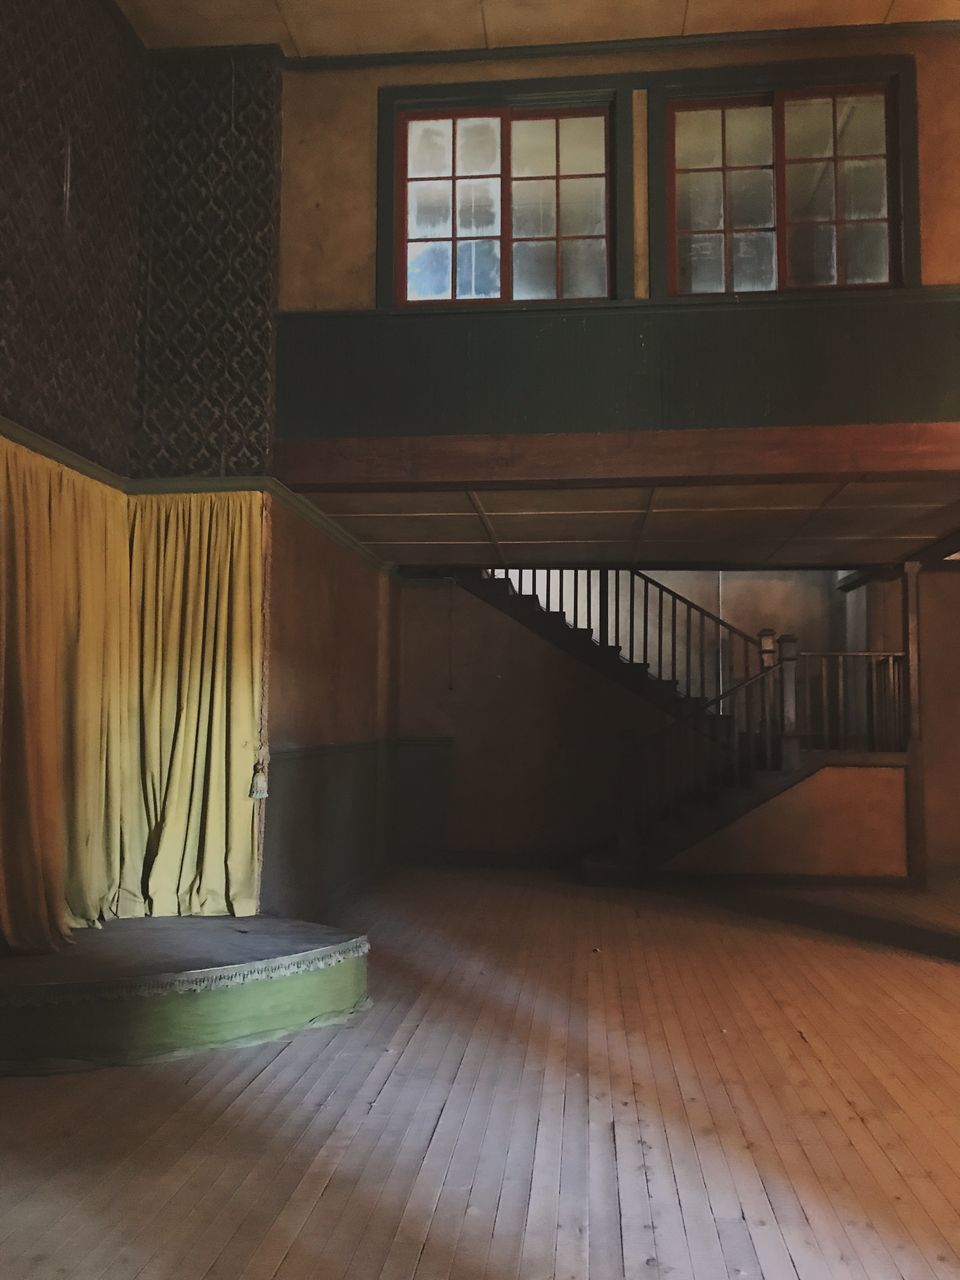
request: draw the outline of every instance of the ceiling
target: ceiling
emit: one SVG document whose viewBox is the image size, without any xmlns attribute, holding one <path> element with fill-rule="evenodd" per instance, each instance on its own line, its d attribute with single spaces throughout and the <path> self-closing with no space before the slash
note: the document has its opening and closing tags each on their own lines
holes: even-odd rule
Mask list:
<svg viewBox="0 0 960 1280">
<path fill-rule="evenodd" d="M 482 565 L 532 566 L 621 564 L 642 567 L 828 567 L 852 569 L 900 562 L 960 528 L 960 481 L 921 480 L 758 484 L 619 488 L 303 494 L 307 499 L 383 562 L 405 566 Z"/>
<path fill-rule="evenodd" d="M 156 47 L 277 43 L 291 56 L 340 55 L 460 49 L 475 49 L 765 30 L 907 22 L 960 20 L 960 0 L 585 0 L 583 0 L 117 0 L 146 45 Z"/>
</svg>

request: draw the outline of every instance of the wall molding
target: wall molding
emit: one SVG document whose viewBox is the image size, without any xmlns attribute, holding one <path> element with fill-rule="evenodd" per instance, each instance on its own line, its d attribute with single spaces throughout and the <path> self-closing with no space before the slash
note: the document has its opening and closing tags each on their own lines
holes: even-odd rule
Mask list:
<svg viewBox="0 0 960 1280">
<path fill-rule="evenodd" d="M 390 572 L 389 568 L 362 544 L 324 514 L 306 498 L 290 489 L 278 479 L 269 476 L 235 477 L 180 477 L 140 480 L 120 475 L 0 415 L 0 436 L 93 480 L 130 496 L 196 493 L 260 492 L 279 502 L 321 531 L 332 540 L 383 572 Z"/>
</svg>

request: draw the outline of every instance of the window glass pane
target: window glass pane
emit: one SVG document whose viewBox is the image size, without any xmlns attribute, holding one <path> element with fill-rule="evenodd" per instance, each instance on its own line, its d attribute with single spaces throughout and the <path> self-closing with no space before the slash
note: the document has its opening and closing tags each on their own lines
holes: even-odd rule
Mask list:
<svg viewBox="0 0 960 1280">
<path fill-rule="evenodd" d="M 583 235 L 602 234 L 605 230 L 605 179 L 601 178 L 563 179 L 559 185 L 559 221 L 561 235 Z"/>
<path fill-rule="evenodd" d="M 678 241 L 678 291 L 685 294 L 700 293 L 716 293 L 724 291 L 724 239 L 722 235 L 696 235 L 682 238 Z"/>
<path fill-rule="evenodd" d="M 772 108 L 768 106 L 752 106 L 726 109 L 725 131 L 726 165 L 768 165 L 772 163 L 773 132 L 772 125 Z"/>
<path fill-rule="evenodd" d="M 408 177 L 434 177 L 449 176 L 452 172 L 452 119 L 440 120 L 412 120 L 408 126 Z"/>
<path fill-rule="evenodd" d="M 786 172 L 786 192 L 788 217 L 790 221 L 829 220 L 835 216 L 834 167 L 832 162 L 822 163 L 805 163 L 788 165 Z"/>
<path fill-rule="evenodd" d="M 731 170 L 726 174 L 727 190 L 727 216 L 729 225 L 735 227 L 768 227 L 774 224 L 773 174 L 771 170 Z"/>
<path fill-rule="evenodd" d="M 529 120 L 512 122 L 511 131 L 511 164 L 513 175 L 517 177 L 530 176 L 545 176 L 555 174 L 557 165 L 556 144 L 556 120 Z"/>
<path fill-rule="evenodd" d="M 889 238 L 887 223 L 868 223 L 844 226 L 841 230 L 846 282 L 852 284 L 885 283 L 889 280 Z"/>
<path fill-rule="evenodd" d="M 561 174 L 591 174 L 604 173 L 606 169 L 605 146 L 605 119 L 600 116 L 585 117 L 562 117 L 559 121 L 559 154 Z"/>
<path fill-rule="evenodd" d="M 495 235 L 500 233 L 500 178 L 476 178 L 457 181 L 456 187 L 458 235 Z"/>
<path fill-rule="evenodd" d="M 556 234 L 556 185 L 553 179 L 543 180 L 525 180 L 512 183 L 512 216 L 513 234 L 518 237 L 533 236 L 550 236 Z"/>
<path fill-rule="evenodd" d="M 882 95 L 843 97 L 837 98 L 837 148 L 840 155 L 873 155 L 885 154 L 886 148 L 885 100 Z"/>
<path fill-rule="evenodd" d="M 785 139 L 786 157 L 793 158 L 831 156 L 833 152 L 833 99 L 793 99 L 785 103 Z"/>
<path fill-rule="evenodd" d="M 439 238 L 450 235 L 452 231 L 452 184 L 448 181 L 419 181 L 410 183 L 408 187 L 408 238 Z"/>
<path fill-rule="evenodd" d="M 407 298 L 414 301 L 451 298 L 451 243 L 447 242 L 409 244 L 408 249 L 407 276 Z"/>
<path fill-rule="evenodd" d="M 489 239 L 459 241 L 457 247 L 457 298 L 495 298 L 500 296 L 500 245 L 498 240 Z"/>
<path fill-rule="evenodd" d="M 496 118 L 468 118 L 456 120 L 457 133 L 456 170 L 458 175 L 485 174 L 499 173 L 500 167 L 500 121 Z"/>
<path fill-rule="evenodd" d="M 680 230 L 720 229 L 723 225 L 723 175 L 721 170 L 678 174 L 676 178 L 676 215 L 677 225 Z"/>
<path fill-rule="evenodd" d="M 849 160 L 839 163 L 840 205 L 844 217 L 848 219 L 881 218 L 887 215 L 886 161 L 879 160 Z"/>
<path fill-rule="evenodd" d="M 837 283 L 835 231 L 832 225 L 807 224 L 791 228 L 788 239 L 788 254 L 790 275 L 792 284 L 813 286 Z"/>
<path fill-rule="evenodd" d="M 567 240 L 561 243 L 561 280 L 562 296 L 566 298 L 580 298 L 603 297 L 607 296 L 606 259 L 606 245 L 603 239 Z"/>
<path fill-rule="evenodd" d="M 722 138 L 721 111 L 712 109 L 678 111 L 675 116 L 675 159 L 677 168 L 702 168 L 715 167 L 722 164 Z"/>
<path fill-rule="evenodd" d="M 772 290 L 776 288 L 776 238 L 773 232 L 735 233 L 731 239 L 731 266 L 733 291 L 738 292 Z"/>
<path fill-rule="evenodd" d="M 556 298 L 556 256 L 557 248 L 555 240 L 541 242 L 521 241 L 513 245 L 513 295 L 515 299 Z"/>
</svg>

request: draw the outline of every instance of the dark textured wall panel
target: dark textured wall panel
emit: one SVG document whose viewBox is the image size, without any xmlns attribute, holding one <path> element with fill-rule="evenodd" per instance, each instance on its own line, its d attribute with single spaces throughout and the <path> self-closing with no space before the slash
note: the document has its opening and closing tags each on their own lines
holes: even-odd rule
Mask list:
<svg viewBox="0 0 960 1280">
<path fill-rule="evenodd" d="M 133 37 L 100 0 L 2 0 L 0 32 L 0 414 L 115 470 L 126 471 L 129 439 L 135 422 L 136 344 L 138 325 L 138 230 L 141 182 L 140 91 L 143 56 Z"/>
<path fill-rule="evenodd" d="M 144 142 L 143 303 L 140 391 L 142 415 L 133 450 L 133 474 L 143 476 L 252 474 L 264 471 L 269 459 L 273 426 L 274 334 L 278 242 L 280 67 L 272 50 L 237 50 L 155 55 L 149 60 L 145 88 Z"/>
</svg>

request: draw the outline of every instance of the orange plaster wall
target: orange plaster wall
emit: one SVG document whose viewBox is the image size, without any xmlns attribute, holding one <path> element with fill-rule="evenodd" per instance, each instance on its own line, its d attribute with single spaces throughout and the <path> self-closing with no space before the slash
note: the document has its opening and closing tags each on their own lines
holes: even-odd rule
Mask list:
<svg viewBox="0 0 960 1280">
<path fill-rule="evenodd" d="M 818 37 L 789 44 L 732 44 L 688 50 L 490 62 L 371 68 L 337 72 L 291 71 L 284 75 L 283 190 L 281 228 L 281 305 L 283 309 L 370 309 L 375 301 L 377 120 L 377 93 L 381 87 L 407 84 L 456 83 L 563 76 L 612 74 L 622 72 L 854 56 L 912 54 L 917 61 L 923 282 L 927 285 L 960 283 L 960 37 L 947 34 L 909 35 L 881 32 L 866 33 L 837 31 L 828 38 Z M 643 271 L 637 277 L 642 292 Z"/>
<path fill-rule="evenodd" d="M 269 725 L 271 750 L 367 742 L 383 736 L 385 622 L 389 615 L 387 576 L 276 500 L 271 500 L 270 664 Z"/>
</svg>

